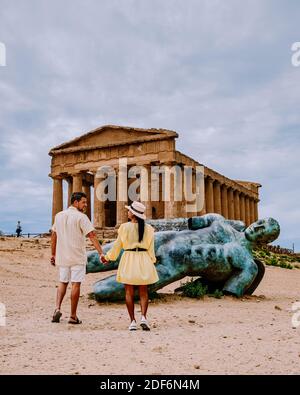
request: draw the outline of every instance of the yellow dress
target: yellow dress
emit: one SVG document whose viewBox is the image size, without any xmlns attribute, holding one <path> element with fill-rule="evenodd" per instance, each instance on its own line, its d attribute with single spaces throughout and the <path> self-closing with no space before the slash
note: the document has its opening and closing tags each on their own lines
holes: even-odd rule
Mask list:
<svg viewBox="0 0 300 395">
<path fill-rule="evenodd" d="M 157 272 L 154 264 L 156 261 L 154 250 L 154 229 L 150 224 L 145 224 L 144 236 L 142 241 L 138 243 L 138 223 L 127 222 L 121 225 L 118 230 L 118 237 L 113 246 L 104 257 L 108 260 L 113 261 L 117 259 L 122 249 L 132 249 L 138 247 L 146 249 L 148 251 L 124 251 L 119 264 L 117 274 L 116 281 L 121 283 L 133 285 L 142 285 L 153 284 L 159 280 Z"/>
</svg>

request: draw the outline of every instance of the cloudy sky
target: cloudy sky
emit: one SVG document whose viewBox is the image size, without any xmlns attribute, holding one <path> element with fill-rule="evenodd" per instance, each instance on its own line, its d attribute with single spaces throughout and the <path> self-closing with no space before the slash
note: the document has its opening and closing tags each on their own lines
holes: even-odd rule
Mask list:
<svg viewBox="0 0 300 395">
<path fill-rule="evenodd" d="M 163 0 L 0 0 L 0 41 L 6 45 L 7 66 L 0 68 L 0 229 L 7 232 L 14 231 L 17 220 L 21 219 L 24 232 L 48 231 L 50 224 L 52 184 L 48 176 L 50 169 L 49 149 L 54 146 L 104 124 L 124 125 L 148 128 L 167 128 L 178 132 L 177 149 L 232 179 L 253 180 L 262 184 L 260 210 L 260 216 L 272 216 L 279 220 L 282 230 L 279 243 L 290 248 L 293 242 L 300 252 L 300 184 L 300 68 L 291 65 L 292 44 L 300 40 L 299 18 L 300 4 L 298 0 Z"/>
</svg>

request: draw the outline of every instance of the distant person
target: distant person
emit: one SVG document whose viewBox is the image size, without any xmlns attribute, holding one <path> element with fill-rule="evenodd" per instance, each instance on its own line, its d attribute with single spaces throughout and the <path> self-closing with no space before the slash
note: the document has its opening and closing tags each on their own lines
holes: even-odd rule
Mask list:
<svg viewBox="0 0 300 395">
<path fill-rule="evenodd" d="M 16 231 L 17 237 L 20 237 L 22 230 L 21 224 L 19 220 L 17 224 Z"/>
<path fill-rule="evenodd" d="M 74 192 L 71 197 L 71 206 L 67 209 L 58 213 L 55 217 L 55 220 L 52 228 L 51 241 L 51 247 L 52 251 L 51 264 L 59 266 L 59 279 L 60 283 L 57 292 L 56 307 L 51 321 L 58 323 L 62 315 L 61 310 L 61 305 L 66 292 L 69 281 L 72 283 L 71 298 L 71 311 L 68 323 L 73 324 L 81 324 L 82 322 L 77 316 L 77 309 L 80 293 L 80 286 L 85 277 L 87 260 L 85 237 L 89 237 L 100 256 L 102 263 L 106 263 L 103 253 L 102 248 L 98 242 L 94 228 L 88 217 L 84 213 L 87 207 L 87 195 L 81 192 Z"/>
</svg>

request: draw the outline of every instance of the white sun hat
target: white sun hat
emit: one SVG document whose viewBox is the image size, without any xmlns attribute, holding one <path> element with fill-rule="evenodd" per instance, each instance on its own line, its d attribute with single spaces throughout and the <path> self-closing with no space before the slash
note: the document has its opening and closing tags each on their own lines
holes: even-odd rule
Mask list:
<svg viewBox="0 0 300 395">
<path fill-rule="evenodd" d="M 129 206 L 125 206 L 126 210 L 127 209 L 137 217 L 138 217 L 144 220 L 146 219 L 146 215 L 144 213 L 146 209 L 146 207 L 140 202 L 135 201 Z"/>
</svg>

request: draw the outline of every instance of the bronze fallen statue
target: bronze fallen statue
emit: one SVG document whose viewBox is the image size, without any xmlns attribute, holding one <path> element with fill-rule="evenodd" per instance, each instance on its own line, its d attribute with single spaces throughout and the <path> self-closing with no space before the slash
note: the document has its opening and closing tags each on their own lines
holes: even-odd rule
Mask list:
<svg viewBox="0 0 300 395">
<path fill-rule="evenodd" d="M 181 218 L 165 220 L 147 220 L 157 231 L 155 235 L 155 252 L 157 259 L 156 267 L 159 277 L 159 281 L 149 286 L 149 293 L 154 292 L 175 281 L 182 279 L 187 276 L 201 276 L 199 280 L 208 286 L 210 290 L 218 289 L 226 294 L 230 294 L 240 297 L 246 294 L 252 294 L 262 280 L 264 273 L 264 265 L 259 261 L 253 258 L 252 251 L 254 245 L 268 243 L 276 240 L 280 232 L 280 227 L 277 221 L 272 218 L 260 219 L 246 228 L 242 221 L 227 220 L 219 214 L 207 214 L 207 215 L 188 218 Z M 94 283 L 94 293 L 97 300 L 119 300 L 124 299 L 124 285 L 115 281 L 116 276 L 112 275 Z M 99 260 L 97 252 L 90 252 L 88 256 L 87 273 L 92 273 L 116 269 L 123 250 L 118 259 L 105 266 Z M 112 242 L 103 246 L 104 254 L 111 248 Z"/>
</svg>

